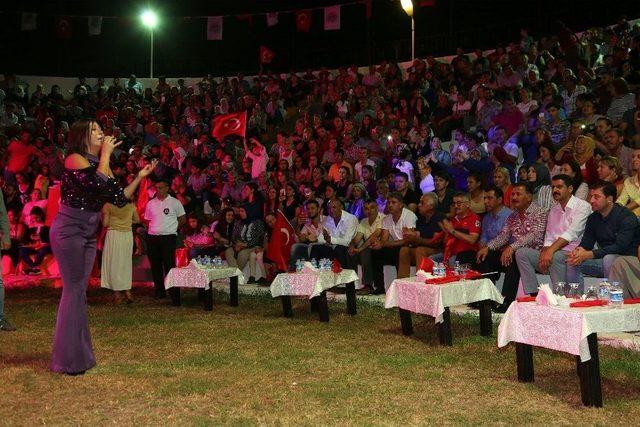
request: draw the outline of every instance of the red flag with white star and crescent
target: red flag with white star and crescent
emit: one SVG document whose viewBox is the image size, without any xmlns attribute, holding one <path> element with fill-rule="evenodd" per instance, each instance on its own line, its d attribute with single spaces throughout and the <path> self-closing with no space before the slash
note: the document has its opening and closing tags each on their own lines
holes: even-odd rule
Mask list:
<svg viewBox="0 0 640 427">
<path fill-rule="evenodd" d="M 275 263 L 278 270 L 281 271 L 287 271 L 290 258 L 291 248 L 295 242 L 296 236 L 293 228 L 282 212 L 279 209 L 276 214 L 276 221 L 269 242 L 268 242 L 266 254 L 269 259 Z"/>
<path fill-rule="evenodd" d="M 225 136 L 234 134 L 245 138 L 246 133 L 247 115 L 246 111 L 242 111 L 244 112 L 232 113 L 218 116 L 214 118 L 214 125 L 211 134 L 213 137 L 219 140 L 225 137 Z"/>
</svg>

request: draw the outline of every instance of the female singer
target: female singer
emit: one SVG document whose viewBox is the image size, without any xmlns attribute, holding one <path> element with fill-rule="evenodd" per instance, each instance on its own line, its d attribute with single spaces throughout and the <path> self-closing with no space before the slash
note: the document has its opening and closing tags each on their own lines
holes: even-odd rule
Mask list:
<svg viewBox="0 0 640 427">
<path fill-rule="evenodd" d="M 63 283 L 62 296 L 58 310 L 51 366 L 51 371 L 73 375 L 81 374 L 96 365 L 88 326 L 86 292 L 96 253 L 96 233 L 100 220 L 100 211 L 107 201 L 121 208 L 131 199 L 141 180 L 153 171 L 156 162 L 147 165 L 126 188 L 122 188 L 115 179 L 109 165 L 112 152 L 122 142 L 116 142 L 115 137 L 105 136 L 97 121 L 82 119 L 73 124 L 68 134 L 67 149 L 61 186 L 61 199 L 59 211 L 53 222 L 50 233 L 52 250 L 58 262 Z"/>
</svg>

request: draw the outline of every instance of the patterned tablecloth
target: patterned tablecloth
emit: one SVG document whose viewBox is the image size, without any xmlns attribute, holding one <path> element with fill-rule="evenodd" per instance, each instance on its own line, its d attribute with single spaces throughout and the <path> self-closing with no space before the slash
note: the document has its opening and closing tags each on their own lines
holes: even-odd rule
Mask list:
<svg viewBox="0 0 640 427">
<path fill-rule="evenodd" d="M 602 332 L 619 332 L 640 330 L 640 305 L 636 304 L 624 306 L 620 309 L 614 309 L 609 306 L 601 307 L 576 308 L 552 306 L 542 306 L 534 302 L 515 302 L 510 305 L 501 322 L 498 329 L 498 346 L 503 347 L 512 341 L 569 353 L 580 357 L 582 362 L 591 360 L 587 339 L 590 334 Z"/>
<path fill-rule="evenodd" d="M 357 274 L 354 270 L 348 269 L 344 269 L 339 273 L 335 273 L 331 271 L 322 271 L 314 272 L 310 271 L 291 273 L 284 273 L 278 274 L 272 283 L 270 289 L 273 298 L 287 295 L 292 296 L 308 296 L 310 299 L 318 296 L 324 291 L 339 285 L 353 282 L 357 283 L 359 279 Z"/>
<path fill-rule="evenodd" d="M 188 266 L 179 268 L 172 268 L 167 275 L 165 279 L 165 288 L 179 287 L 210 289 L 210 282 L 225 279 L 236 276 L 238 277 L 238 284 L 244 284 L 244 277 L 242 272 L 236 267 L 223 266 L 221 267 L 206 267 L 199 264 L 192 260 Z"/>
<path fill-rule="evenodd" d="M 414 278 L 398 279 L 394 280 L 386 293 L 385 308 L 398 307 L 415 313 L 424 314 L 434 317 L 437 323 L 442 323 L 445 308 L 460 305 L 486 300 L 492 300 L 502 304 L 503 298 L 489 279 L 483 279 L 451 282 L 446 284 L 425 284 L 423 280 Z"/>
</svg>

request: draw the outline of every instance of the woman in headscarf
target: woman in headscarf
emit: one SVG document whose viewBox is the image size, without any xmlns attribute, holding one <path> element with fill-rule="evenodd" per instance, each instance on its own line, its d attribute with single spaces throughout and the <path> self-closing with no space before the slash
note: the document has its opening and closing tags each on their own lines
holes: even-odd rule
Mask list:
<svg viewBox="0 0 640 427">
<path fill-rule="evenodd" d="M 349 203 L 348 213 L 352 214 L 357 217 L 359 221 L 366 217 L 364 210 L 365 201 L 369 198 L 366 189 L 362 183 L 358 182 L 353 184 L 352 183 L 351 195 Z"/>
<path fill-rule="evenodd" d="M 534 164 L 528 167 L 528 182 L 532 185 L 534 194 L 534 202 L 544 209 L 549 210 L 553 203 L 550 174 L 548 169 L 545 165 L 539 164 Z"/>
<path fill-rule="evenodd" d="M 596 144 L 594 139 L 585 135 L 581 135 L 576 138 L 574 143 L 567 144 L 558 151 L 555 158 L 558 163 L 566 163 L 570 161 L 574 161 L 579 165 L 583 181 L 590 185 L 598 180 L 597 165 L 593 157 L 595 152 Z"/>
</svg>

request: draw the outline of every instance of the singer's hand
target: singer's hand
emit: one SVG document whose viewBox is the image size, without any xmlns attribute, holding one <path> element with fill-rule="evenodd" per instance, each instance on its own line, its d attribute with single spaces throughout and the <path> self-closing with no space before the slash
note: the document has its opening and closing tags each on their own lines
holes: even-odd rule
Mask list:
<svg viewBox="0 0 640 427">
<path fill-rule="evenodd" d="M 113 152 L 115 148 L 122 144 L 122 141 L 117 141 L 115 137 L 111 136 L 104 136 L 101 149 L 101 154 L 106 156 L 110 156 L 112 152 Z"/>
<path fill-rule="evenodd" d="M 150 164 L 146 165 L 144 168 L 139 171 L 138 175 L 140 178 L 144 178 L 150 174 L 155 168 L 158 163 L 158 159 L 153 159 Z"/>
</svg>

